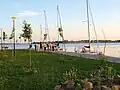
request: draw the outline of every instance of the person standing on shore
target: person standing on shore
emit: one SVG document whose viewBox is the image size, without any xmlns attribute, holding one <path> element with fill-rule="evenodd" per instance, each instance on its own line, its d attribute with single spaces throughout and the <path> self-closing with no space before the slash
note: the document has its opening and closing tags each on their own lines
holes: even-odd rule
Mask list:
<svg viewBox="0 0 120 90">
<path fill-rule="evenodd" d="M 44 43 L 43 46 L 43 50 L 46 51 L 46 43 Z"/>
<path fill-rule="evenodd" d="M 53 41 L 51 44 L 51 50 L 54 51 L 54 48 L 55 46 Z"/>
<path fill-rule="evenodd" d="M 46 44 L 47 50 L 49 50 L 49 43 Z"/>
<path fill-rule="evenodd" d="M 37 49 L 37 45 L 35 43 L 34 48 L 35 46 L 35 52 Z"/>
<path fill-rule="evenodd" d="M 40 49 L 44 48 L 42 47 L 42 43 L 40 41 Z"/>
<path fill-rule="evenodd" d="M 54 47 L 52 43 L 52 51 L 54 51 Z"/>
</svg>

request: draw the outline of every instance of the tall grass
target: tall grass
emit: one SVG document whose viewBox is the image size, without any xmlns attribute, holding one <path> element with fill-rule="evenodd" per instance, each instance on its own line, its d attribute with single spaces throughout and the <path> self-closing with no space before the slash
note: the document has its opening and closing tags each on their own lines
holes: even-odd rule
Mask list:
<svg viewBox="0 0 120 90">
<path fill-rule="evenodd" d="M 40 52 L 32 51 L 32 58 L 31 56 L 32 64 L 32 70 L 34 71 L 29 73 L 25 71 L 28 69 L 29 69 L 29 50 L 16 50 L 16 60 L 11 60 L 12 58 L 11 51 L 0 51 L 1 54 L 2 52 L 2 58 L 0 58 L 0 90 L 38 90 L 53 90 L 56 84 L 58 84 L 64 80 L 63 76 L 62 78 L 63 73 L 64 73 L 69 70 L 73 67 L 80 71 L 81 78 L 83 78 L 88 77 L 88 76 L 93 69 L 97 68 L 98 65 L 104 65 L 101 61 L 93 60 L 86 59 L 81 57 L 74 57 L 61 55 L 57 54 L 49 53 L 44 53 Z M 115 68 L 117 69 L 117 73 L 119 73 L 120 69 L 119 64 L 115 64 Z"/>
</svg>

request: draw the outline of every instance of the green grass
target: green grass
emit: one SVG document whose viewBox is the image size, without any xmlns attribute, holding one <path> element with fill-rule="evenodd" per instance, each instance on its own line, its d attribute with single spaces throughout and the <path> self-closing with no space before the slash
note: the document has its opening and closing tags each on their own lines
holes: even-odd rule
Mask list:
<svg viewBox="0 0 120 90">
<path fill-rule="evenodd" d="M 74 57 L 62 55 L 50 53 L 43 53 L 32 51 L 32 67 L 33 71 L 37 71 L 38 72 L 29 73 L 25 72 L 28 68 L 29 70 L 29 51 L 27 50 L 17 50 L 16 53 L 16 60 L 13 60 L 12 53 L 12 51 L 0 51 L 0 55 L 2 53 L 0 56 L 1 60 L 0 61 L 0 90 L 54 90 L 55 85 L 62 81 L 62 75 L 67 69 L 67 71 L 74 67 L 79 71 L 81 72 L 81 76 L 85 77 L 89 75 L 87 74 L 93 70 L 93 69 L 97 68 L 98 65 L 103 65 L 103 61 L 91 60 L 80 57 Z M 118 73 L 120 70 L 119 64 L 115 64 L 115 67 L 117 70 Z M 3 54 L 3 58 L 2 56 Z"/>
</svg>

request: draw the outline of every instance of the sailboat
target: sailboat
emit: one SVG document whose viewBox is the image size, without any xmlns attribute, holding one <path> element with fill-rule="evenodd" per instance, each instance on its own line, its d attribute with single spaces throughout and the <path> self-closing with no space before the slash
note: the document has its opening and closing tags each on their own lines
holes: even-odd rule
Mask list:
<svg viewBox="0 0 120 90">
<path fill-rule="evenodd" d="M 62 26 L 60 14 L 59 7 L 57 4 L 57 23 L 58 35 L 58 44 L 59 42 L 60 36 L 61 38 L 63 43 L 62 46 L 63 49 L 66 53 L 66 49 L 64 41 L 63 29 Z"/>
<path fill-rule="evenodd" d="M 86 45 L 82 48 L 82 52 L 96 53 L 98 52 L 96 50 L 96 52 L 91 50 L 91 43 L 90 30 L 90 23 L 89 10 L 90 8 L 90 13 L 92 20 L 92 22 L 95 34 L 97 42 L 96 41 L 97 45 L 97 48 L 99 48 L 97 35 L 95 26 L 92 14 L 90 6 L 88 0 L 86 0 L 87 11 L 86 9 L 87 13 L 87 22 L 88 36 L 88 45 Z M 86 50 L 87 49 L 89 50 Z"/>
<path fill-rule="evenodd" d="M 91 50 L 90 44 L 91 46 L 90 41 L 91 43 L 90 36 L 90 28 L 89 24 L 90 26 L 89 19 L 89 7 L 88 0 L 86 0 L 87 10 L 87 18 L 88 30 L 88 37 L 89 41 L 87 42 L 89 42 L 88 46 L 85 46 L 85 48 L 89 48 L 89 53 Z"/>
<path fill-rule="evenodd" d="M 46 11 L 44 9 L 44 13 L 45 23 L 45 30 L 43 42 L 45 42 L 46 40 L 46 43 L 48 38 L 48 42 L 50 42 L 50 38 L 49 33 L 47 21 Z"/>
</svg>

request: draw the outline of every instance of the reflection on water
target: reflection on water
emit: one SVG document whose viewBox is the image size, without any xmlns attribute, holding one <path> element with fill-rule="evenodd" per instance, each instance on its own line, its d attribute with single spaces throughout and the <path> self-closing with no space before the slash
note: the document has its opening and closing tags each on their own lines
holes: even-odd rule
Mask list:
<svg viewBox="0 0 120 90">
<path fill-rule="evenodd" d="M 120 57 L 120 43 L 107 43 L 106 50 L 106 51 L 105 55 L 110 56 L 116 57 Z M 66 44 L 66 47 L 67 51 L 72 52 L 74 52 L 75 47 L 80 49 L 81 48 L 85 45 L 87 44 L 82 43 L 80 44 Z M 92 50 L 102 52 L 104 51 L 104 48 L 105 44 L 103 43 L 98 44 L 98 45 L 95 43 L 93 43 L 92 46 Z M 29 45 L 27 44 L 16 44 L 16 49 L 28 49 L 29 47 Z M 6 46 L 10 49 L 13 49 L 13 45 L 11 44 L 7 45 L 4 46 Z M 33 43 L 32 48 L 34 48 L 34 44 Z M 59 46 L 62 47 L 62 45 Z M 96 47 L 100 46 L 99 47 L 99 48 Z M 1 45 L 0 47 L 1 49 Z"/>
</svg>

